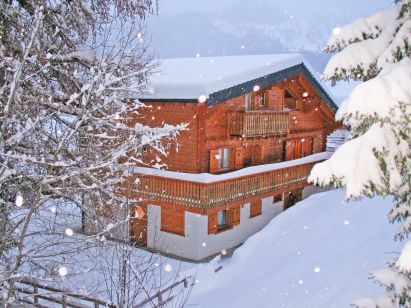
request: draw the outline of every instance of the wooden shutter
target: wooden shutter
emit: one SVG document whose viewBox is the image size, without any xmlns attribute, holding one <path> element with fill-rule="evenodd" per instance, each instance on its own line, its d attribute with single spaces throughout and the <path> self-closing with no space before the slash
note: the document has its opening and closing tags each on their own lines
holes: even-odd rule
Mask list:
<svg viewBox="0 0 411 308">
<path fill-rule="evenodd" d="M 303 155 L 302 141 L 298 139 L 296 140 L 295 141 L 295 150 L 294 159 L 298 159 L 304 156 Z"/>
<path fill-rule="evenodd" d="M 262 200 L 255 200 L 250 203 L 250 218 L 253 217 L 257 216 L 262 214 Z"/>
<path fill-rule="evenodd" d="M 287 162 L 288 160 L 292 160 L 293 158 L 294 147 L 293 142 L 292 140 L 288 140 L 290 141 L 286 141 L 286 158 Z"/>
<path fill-rule="evenodd" d="M 164 207 L 162 207 L 161 210 L 161 230 L 164 231 L 172 231 L 172 223 L 171 210 Z"/>
<path fill-rule="evenodd" d="M 180 211 L 182 210 L 177 211 L 177 209 L 174 213 L 174 222 L 173 231 L 178 234 L 183 235 L 185 234 L 185 223 L 184 225 L 185 212 L 184 210 Z"/>
<path fill-rule="evenodd" d="M 214 213 L 209 213 L 208 216 L 208 234 L 216 234 L 217 232 L 217 214 L 216 212 Z"/>
<path fill-rule="evenodd" d="M 236 147 L 235 150 L 234 167 L 235 169 L 239 169 L 243 168 L 243 148 L 241 147 Z"/>
<path fill-rule="evenodd" d="M 233 210 L 233 226 L 239 225 L 240 223 L 240 216 L 241 210 L 240 206 L 236 206 Z"/>
<path fill-rule="evenodd" d="M 219 160 L 215 157 L 219 154 L 219 150 L 217 149 L 215 150 L 210 150 L 210 154 L 209 171 L 211 173 L 215 173 L 219 171 Z"/>
<path fill-rule="evenodd" d="M 232 209 L 227 209 L 226 213 L 227 217 L 226 220 L 227 218 L 227 225 L 231 227 L 234 225 L 234 210 Z"/>
<path fill-rule="evenodd" d="M 261 146 L 259 145 L 254 145 L 252 148 L 252 155 L 251 160 L 253 165 L 260 164 L 261 162 L 261 155 L 262 151 L 261 150 Z"/>
<path fill-rule="evenodd" d="M 229 166 L 230 170 L 233 170 L 235 166 L 235 148 L 230 148 L 229 151 L 229 156 L 230 154 L 229 159 L 230 159 Z"/>
</svg>

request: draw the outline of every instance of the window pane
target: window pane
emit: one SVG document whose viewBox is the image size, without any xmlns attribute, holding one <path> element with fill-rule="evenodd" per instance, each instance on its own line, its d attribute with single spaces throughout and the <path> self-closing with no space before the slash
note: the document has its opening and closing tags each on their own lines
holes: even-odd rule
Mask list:
<svg viewBox="0 0 411 308">
<path fill-rule="evenodd" d="M 224 211 L 219 211 L 218 214 L 218 223 L 217 221 L 218 226 L 221 226 L 226 225 L 226 210 L 222 210 Z"/>
<path fill-rule="evenodd" d="M 223 168 L 229 168 L 230 158 L 230 152 L 228 148 L 224 148 L 224 161 Z"/>
<path fill-rule="evenodd" d="M 218 160 L 218 168 L 221 169 L 223 168 L 223 149 L 219 149 Z"/>
<path fill-rule="evenodd" d="M 245 95 L 245 110 L 250 110 L 251 108 L 251 98 L 249 93 Z"/>
</svg>

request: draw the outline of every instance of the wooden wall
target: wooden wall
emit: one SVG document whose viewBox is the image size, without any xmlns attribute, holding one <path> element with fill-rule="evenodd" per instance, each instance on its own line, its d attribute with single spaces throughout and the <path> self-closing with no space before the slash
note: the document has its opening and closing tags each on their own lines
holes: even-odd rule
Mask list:
<svg viewBox="0 0 411 308">
<path fill-rule="evenodd" d="M 163 123 L 174 125 L 178 125 L 184 123 L 188 124 L 188 130 L 182 131 L 177 139 L 177 142 L 164 142 L 167 149 L 167 157 L 163 157 L 163 161 L 167 163 L 167 170 L 192 173 L 198 172 L 197 152 L 198 138 L 198 104 L 194 103 L 162 102 L 147 102 L 146 105 L 153 107 L 139 110 L 141 116 L 130 125 L 134 125 L 137 121 L 145 125 L 152 127 L 158 127 L 163 125 Z M 153 154 L 149 150 L 145 157 L 144 161 L 149 164 L 153 158 Z"/>
<path fill-rule="evenodd" d="M 304 90 L 301 85 L 306 83 L 301 76 L 288 81 L 282 81 L 277 85 L 251 93 L 251 108 L 258 110 L 283 110 L 285 103 L 284 93 L 286 89 L 292 89 L 293 95 L 301 95 L 296 103 L 297 109 L 289 112 L 290 120 L 290 131 L 287 135 L 269 136 L 262 136 L 251 138 L 243 138 L 230 136 L 229 128 L 230 124 L 230 114 L 245 111 L 245 95 L 234 98 L 209 108 L 205 103 L 154 102 L 146 103 L 154 108 L 142 111 L 141 122 L 151 126 L 157 126 L 164 122 L 170 124 L 189 123 L 188 131 L 182 132 L 178 140 L 178 146 L 172 145 L 165 160 L 168 165 L 168 170 L 191 173 L 216 172 L 210 169 L 210 165 L 215 165 L 214 157 L 209 154 L 221 148 L 230 148 L 230 154 L 232 161 L 229 170 L 223 170 L 223 172 L 252 165 L 277 162 L 298 158 L 325 150 L 326 136 L 336 128 L 331 109 L 314 93 L 310 92 L 309 96 L 306 100 L 301 97 Z M 258 103 L 263 90 L 266 92 L 266 107 L 260 107 Z M 149 162 L 150 155 L 146 158 Z"/>
</svg>

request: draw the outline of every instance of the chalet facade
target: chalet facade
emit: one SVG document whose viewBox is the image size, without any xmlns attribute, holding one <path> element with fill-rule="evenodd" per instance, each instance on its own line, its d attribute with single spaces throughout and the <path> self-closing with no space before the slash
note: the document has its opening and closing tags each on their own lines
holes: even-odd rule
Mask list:
<svg viewBox="0 0 411 308">
<path fill-rule="evenodd" d="M 132 220 L 130 231 L 131 240 L 142 241 L 150 248 L 194 260 L 200 260 L 242 243 L 250 236 L 265 226 L 273 217 L 314 191 L 316 187 L 308 186 L 307 178 L 313 165 L 327 158 L 326 148 L 326 137 L 339 126 L 333 119 L 337 106 L 313 74 L 305 60 L 299 54 L 269 55 L 182 59 L 169 59 L 162 61 L 163 71 L 152 79 L 152 93 L 137 98 L 153 108 L 143 110 L 143 117 L 137 120 L 151 126 L 157 126 L 164 122 L 170 124 L 188 123 L 188 130 L 181 133 L 177 144 L 167 144 L 167 171 L 135 166 L 134 174 L 130 177 L 129 194 L 142 200 L 133 208 L 133 212 L 138 211 L 138 218 Z M 148 150 L 144 157 L 149 163 L 152 154 Z"/>
</svg>

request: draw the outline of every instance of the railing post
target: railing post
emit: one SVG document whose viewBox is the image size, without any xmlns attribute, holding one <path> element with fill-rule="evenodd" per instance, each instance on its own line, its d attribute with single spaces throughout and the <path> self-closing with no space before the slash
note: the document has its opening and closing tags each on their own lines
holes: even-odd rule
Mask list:
<svg viewBox="0 0 411 308">
<path fill-rule="evenodd" d="M 158 307 L 162 307 L 162 295 L 160 291 L 158 293 Z"/>
<path fill-rule="evenodd" d="M 38 294 L 37 296 L 38 292 L 38 287 L 35 285 L 33 286 L 34 290 L 33 288 L 34 298 L 34 303 L 37 304 L 38 302 Z"/>
<path fill-rule="evenodd" d="M 63 294 L 62 297 L 62 306 L 63 308 L 67 308 L 66 295 Z"/>
</svg>

